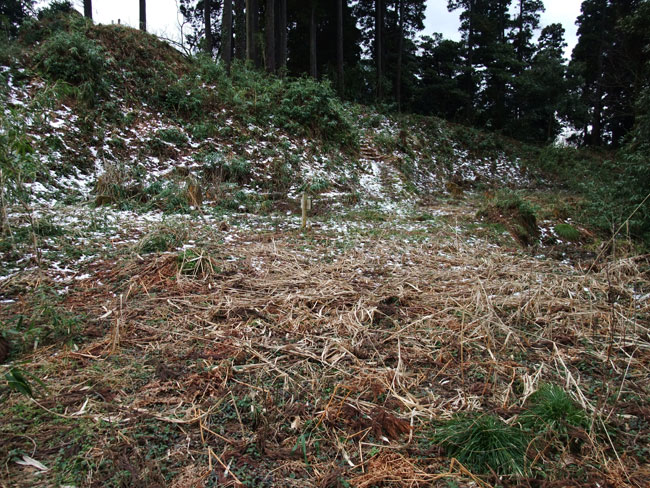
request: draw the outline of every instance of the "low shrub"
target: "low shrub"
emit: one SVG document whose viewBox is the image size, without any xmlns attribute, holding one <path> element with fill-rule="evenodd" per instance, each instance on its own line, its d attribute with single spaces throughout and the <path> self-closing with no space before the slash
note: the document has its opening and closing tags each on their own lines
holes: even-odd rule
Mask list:
<svg viewBox="0 0 650 488">
<path fill-rule="evenodd" d="M 97 43 L 89 38 L 82 32 L 61 30 L 55 33 L 39 46 L 35 56 L 36 66 L 42 74 L 53 81 L 63 81 L 82 88 L 95 96 L 105 93 L 107 89 L 105 77 L 109 61 L 108 53 Z"/>
</svg>

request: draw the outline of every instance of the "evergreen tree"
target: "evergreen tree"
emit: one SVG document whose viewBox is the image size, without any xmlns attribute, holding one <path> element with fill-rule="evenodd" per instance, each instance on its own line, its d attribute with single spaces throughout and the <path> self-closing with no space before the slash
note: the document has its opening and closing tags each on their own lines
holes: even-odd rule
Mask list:
<svg viewBox="0 0 650 488">
<path fill-rule="evenodd" d="M 229 72 L 232 58 L 233 23 L 233 19 L 232 12 L 233 4 L 232 0 L 224 0 L 222 19 L 222 44 L 221 57 Z M 205 17 L 209 19 L 209 16 Z"/>
<path fill-rule="evenodd" d="M 276 48 L 277 54 L 277 67 L 283 74 L 286 69 L 287 63 L 288 44 L 287 5 L 287 0 L 278 0 L 277 9 L 277 15 L 276 40 L 277 44 Z"/>
<path fill-rule="evenodd" d="M 260 67 L 261 63 L 258 46 L 259 42 L 258 36 L 259 32 L 259 5 L 258 0 L 246 0 L 246 40 L 247 52 L 246 59 L 252 62 L 256 67 Z"/>
<path fill-rule="evenodd" d="M 246 28 L 245 5 L 245 0 L 235 0 L 234 11 L 235 48 L 234 50 L 236 59 L 246 60 Z"/>
<path fill-rule="evenodd" d="M 560 128 L 559 118 L 567 112 L 567 98 L 570 92 L 570 83 L 567 78 L 566 66 L 564 63 L 563 50 L 566 45 L 564 38 L 564 29 L 561 24 L 551 24 L 542 30 L 534 55 L 530 62 L 525 68 L 514 80 L 514 98 L 516 109 L 507 130 L 509 134 L 519 139 L 534 142 L 551 142 L 559 132 Z"/>
<path fill-rule="evenodd" d="M 467 93 L 460 80 L 465 68 L 465 52 L 463 43 L 443 39 L 441 34 L 436 33 L 431 36 L 425 36 L 419 45 L 420 55 L 418 62 L 417 83 L 413 108 L 417 112 L 428 115 L 435 115 L 452 120 L 460 120 L 463 111 L 467 104 Z"/>
<path fill-rule="evenodd" d="M 195 52 L 200 50 L 206 52 L 211 56 L 222 47 L 221 36 L 215 36 L 214 32 L 221 33 L 222 0 L 180 0 L 180 12 L 188 22 L 191 28 L 190 32 L 185 37 L 191 51 Z M 208 12 L 209 19 L 206 19 L 206 12 Z"/>
<path fill-rule="evenodd" d="M 92 0 L 83 0 L 84 16 L 87 18 L 92 20 Z"/>
<path fill-rule="evenodd" d="M 0 28 L 6 32 L 8 36 L 12 36 L 16 35 L 18 28 L 22 23 L 22 22 L 33 14 L 34 0 L 3 0 L 0 4 Z"/>
<path fill-rule="evenodd" d="M 288 44 L 287 53 L 287 69 L 293 75 L 309 74 L 311 70 L 310 60 L 311 42 L 310 43 L 312 3 L 302 0 L 288 0 L 287 5 Z M 326 0 L 315 1 L 316 39 L 316 71 L 320 77 L 326 77 L 335 82 L 337 78 L 338 63 L 337 42 L 331 42 L 337 38 L 337 3 Z M 360 45 L 362 39 L 353 10 L 346 2 L 342 5 L 343 23 L 343 37 L 345 41 L 343 56 L 346 83 L 345 88 L 348 93 L 366 95 L 367 86 L 366 73 L 359 68 L 361 50 Z"/>
<path fill-rule="evenodd" d="M 539 29 L 540 21 L 540 13 L 546 11 L 542 0 L 515 0 L 516 16 L 512 28 L 511 38 L 519 63 L 529 62 L 534 54 L 535 47 L 532 42 L 535 30 Z"/>
<path fill-rule="evenodd" d="M 275 0 L 266 0 L 265 5 L 265 62 L 267 71 L 274 74 L 276 70 L 276 40 L 275 29 L 276 25 Z"/>
<path fill-rule="evenodd" d="M 214 43 L 213 38 L 212 26 L 211 19 L 212 3 L 209 1 L 205 1 L 203 2 L 204 31 L 205 40 L 204 44 L 205 52 L 210 56 L 212 56 Z"/>
<path fill-rule="evenodd" d="M 347 0 L 336 0 L 336 8 L 337 12 L 336 19 L 336 35 L 337 57 L 337 85 L 340 96 L 344 93 L 344 44 L 343 21 L 343 16 L 344 4 L 347 4 Z"/>
<path fill-rule="evenodd" d="M 145 31 L 146 31 L 146 0 L 139 0 L 139 26 L 140 30 Z"/>
<path fill-rule="evenodd" d="M 635 42 L 630 31 L 623 30 L 620 24 L 622 20 L 633 14 L 646 3 L 642 0 L 586 0 L 582 2 L 581 13 L 577 20 L 579 40 L 573 52 L 571 61 L 574 70 L 582 75 L 583 81 L 581 98 L 588 111 L 588 119 L 575 122 L 583 125 L 584 143 L 597 146 L 606 143 L 620 145 L 625 135 L 634 124 L 634 103 L 640 89 L 637 79 L 643 59 L 635 53 Z"/>
</svg>

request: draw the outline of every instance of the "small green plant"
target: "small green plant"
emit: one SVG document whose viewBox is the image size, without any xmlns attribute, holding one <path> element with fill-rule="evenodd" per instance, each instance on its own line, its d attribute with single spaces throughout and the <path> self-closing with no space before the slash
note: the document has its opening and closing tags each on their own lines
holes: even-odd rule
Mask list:
<svg viewBox="0 0 650 488">
<path fill-rule="evenodd" d="M 220 152 L 211 152 L 202 156 L 201 160 L 204 162 L 203 171 L 203 175 L 205 179 L 213 183 L 223 182 L 240 183 L 245 183 L 250 180 L 251 172 L 250 163 L 242 157 L 234 157 L 230 159 Z"/>
<path fill-rule="evenodd" d="M 158 130 L 156 134 L 158 138 L 165 142 L 174 144 L 178 146 L 183 146 L 187 145 L 188 141 L 188 137 L 179 129 L 171 127 L 172 128 L 167 128 Z"/>
<path fill-rule="evenodd" d="M 141 253 L 147 253 L 164 252 L 169 251 L 182 245 L 185 237 L 184 229 L 170 226 L 162 223 L 160 226 L 154 229 L 142 238 L 137 245 L 137 251 Z"/>
<path fill-rule="evenodd" d="M 571 225 L 564 223 L 559 223 L 554 228 L 555 234 L 560 238 L 571 242 L 575 242 L 580 240 L 580 231 Z"/>
<path fill-rule="evenodd" d="M 148 210 L 160 210 L 166 213 L 173 213 L 175 212 L 186 213 L 190 212 L 190 207 L 191 203 L 189 199 L 189 195 L 185 186 L 175 182 L 170 182 L 156 181 L 147 187 L 143 192 L 142 199 L 147 202 L 145 208 Z"/>
<path fill-rule="evenodd" d="M 12 390 L 29 397 L 33 397 L 35 392 L 33 385 L 30 379 L 37 383 L 44 391 L 48 389 L 41 379 L 32 374 L 27 371 L 14 367 L 9 370 L 5 375 L 5 379 L 10 390 Z"/>
<path fill-rule="evenodd" d="M 503 475 L 523 475 L 527 472 L 526 461 L 526 455 L 529 439 L 526 433 L 517 427 L 509 425 L 496 416 L 487 414 L 466 413 L 455 416 L 436 429 L 433 440 L 444 448 L 448 457 L 454 457 L 469 469 L 476 473 L 487 474 L 493 472 Z"/>
<path fill-rule="evenodd" d="M 178 271 L 181 274 L 195 278 L 205 278 L 218 272 L 219 268 L 217 267 L 213 258 L 205 251 L 197 249 L 187 249 L 177 255 Z"/>
<path fill-rule="evenodd" d="M 585 411 L 577 405 L 565 390 L 556 385 L 544 384 L 534 393 L 528 399 L 526 404 L 527 410 L 519 417 L 519 421 L 523 427 L 537 434 L 549 433 L 562 438 L 567 438 L 570 428 L 588 428 L 589 421 Z"/>
</svg>

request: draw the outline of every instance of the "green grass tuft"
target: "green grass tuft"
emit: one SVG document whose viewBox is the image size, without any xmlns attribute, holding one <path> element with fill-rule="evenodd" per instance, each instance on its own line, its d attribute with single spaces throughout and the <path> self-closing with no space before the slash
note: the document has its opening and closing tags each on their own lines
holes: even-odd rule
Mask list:
<svg viewBox="0 0 650 488">
<path fill-rule="evenodd" d="M 559 238 L 572 242 L 579 241 L 580 237 L 580 232 L 574 227 L 569 224 L 562 223 L 555 225 L 554 230 Z"/>
<path fill-rule="evenodd" d="M 545 384 L 529 397 L 526 403 L 527 410 L 519 418 L 521 425 L 537 434 L 549 433 L 561 437 L 567 437 L 571 427 L 578 428 L 588 428 L 589 420 L 584 410 L 576 404 L 566 391 L 556 385 Z"/>
<path fill-rule="evenodd" d="M 508 425 L 498 417 L 493 415 L 472 413 L 468 414 L 458 414 L 437 429 L 433 439 L 445 449 L 447 456 L 455 458 L 474 473 L 487 474 L 494 472 L 501 475 L 523 475 L 527 472 L 526 461 L 526 453 L 529 442 L 528 435 L 518 427 Z"/>
</svg>

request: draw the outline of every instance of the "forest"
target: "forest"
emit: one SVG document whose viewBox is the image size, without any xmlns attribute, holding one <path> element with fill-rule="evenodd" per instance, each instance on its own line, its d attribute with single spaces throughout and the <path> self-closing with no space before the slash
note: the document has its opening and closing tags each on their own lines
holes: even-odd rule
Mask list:
<svg viewBox="0 0 650 488">
<path fill-rule="evenodd" d="M 176 0 L 175 34 L 155 34 L 161 2 L 134 0 L 135 22 L 114 4 L 115 23 L 97 21 L 105 0 L 6 0 L 0 3 L 0 487 L 81 487 L 546 488 L 561 487 L 646 488 L 650 476 L 650 0 L 583 0 L 577 19 L 543 25 L 543 0 L 441 0 L 460 21 L 459 41 L 425 30 L 426 0 Z M 576 20 L 577 43 L 568 53 L 565 27 Z"/>
</svg>

